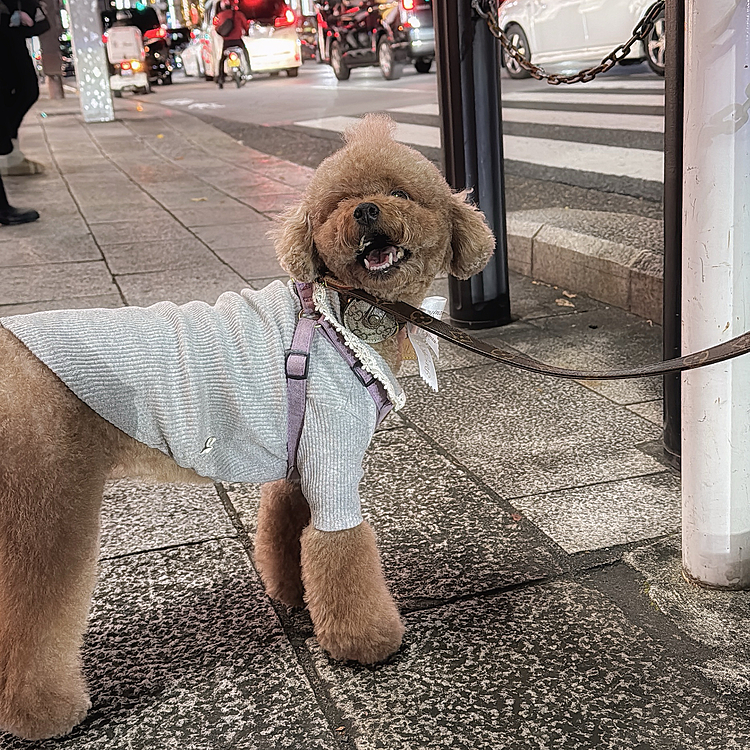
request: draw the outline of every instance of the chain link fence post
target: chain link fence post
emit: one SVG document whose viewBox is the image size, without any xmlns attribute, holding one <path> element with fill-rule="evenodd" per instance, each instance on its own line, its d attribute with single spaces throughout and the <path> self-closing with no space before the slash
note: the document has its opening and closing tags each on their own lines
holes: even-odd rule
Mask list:
<svg viewBox="0 0 750 750">
<path fill-rule="evenodd" d="M 686 0 L 683 232 L 684 245 L 682 322 L 683 346 L 688 352 L 721 342 L 750 329 L 750 181 L 747 174 L 750 163 L 750 33 L 750 4 L 745 0 Z M 750 358 L 746 356 L 683 374 L 682 388 L 683 567 L 688 578 L 708 587 L 750 589 L 750 370 Z"/>
<path fill-rule="evenodd" d="M 485 270 L 468 280 L 449 279 L 451 317 L 457 325 L 470 328 L 483 328 L 503 325 L 511 321 L 508 278 L 502 130 L 499 78 L 500 66 L 497 44 L 485 21 L 473 11 L 471 0 L 433 3 L 436 34 L 439 94 L 446 176 L 449 183 L 455 189 L 470 188 L 472 199 L 484 213 L 496 237 L 496 251 Z"/>
<path fill-rule="evenodd" d="M 665 10 L 666 34 L 667 42 L 665 50 L 665 93 L 664 238 L 663 345 L 663 356 L 665 360 L 681 356 L 682 242 L 683 138 L 684 88 L 684 35 L 685 15 L 684 0 L 667 0 Z M 681 447 L 681 376 L 675 373 L 663 377 L 664 397 L 663 403 L 664 417 L 663 445 L 666 458 L 673 467 L 679 468 Z"/>
</svg>

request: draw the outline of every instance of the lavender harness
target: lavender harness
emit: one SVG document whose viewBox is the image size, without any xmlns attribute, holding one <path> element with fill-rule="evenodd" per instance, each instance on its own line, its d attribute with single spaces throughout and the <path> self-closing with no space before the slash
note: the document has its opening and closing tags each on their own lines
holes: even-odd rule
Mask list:
<svg viewBox="0 0 750 750">
<path fill-rule="evenodd" d="M 320 330 L 331 343 L 370 394 L 376 407 L 377 413 L 376 426 L 379 426 L 393 407 L 381 383 L 363 368 L 359 360 L 346 345 L 337 331 L 330 325 L 329 321 L 316 310 L 313 301 L 313 283 L 295 282 L 295 288 L 302 306 L 290 349 L 286 353 L 286 368 L 288 410 L 287 431 L 287 480 L 299 480 L 299 472 L 297 466 L 297 453 L 301 438 L 305 415 L 307 382 L 311 344 L 316 330 Z"/>
</svg>

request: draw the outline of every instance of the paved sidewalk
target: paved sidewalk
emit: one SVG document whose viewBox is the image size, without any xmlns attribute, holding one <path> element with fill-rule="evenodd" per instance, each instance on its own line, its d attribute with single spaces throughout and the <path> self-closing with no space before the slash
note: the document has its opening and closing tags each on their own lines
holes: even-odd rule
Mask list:
<svg viewBox="0 0 750 750">
<path fill-rule="evenodd" d="M 197 488 L 117 482 L 108 488 L 103 516 L 101 572 L 83 656 L 94 705 L 87 720 L 67 738 L 31 744 L 0 736 L 0 748 L 134 749 L 173 748 L 420 750 L 424 748 L 677 749 L 750 748 L 749 594 L 697 590 L 681 578 L 679 551 L 680 479 L 660 461 L 661 400 L 659 379 L 609 383 L 557 381 L 498 366 L 445 345 L 440 365 L 440 392 L 433 395 L 409 369 L 403 379 L 408 405 L 379 431 L 369 452 L 362 494 L 366 513 L 378 532 L 386 575 L 407 621 L 405 645 L 388 663 L 369 668 L 334 662 L 317 647 L 306 612 L 278 607 L 265 596 L 251 561 L 259 488 L 236 485 Z M 0 314 L 72 306 L 145 305 L 161 299 L 213 301 L 222 290 L 260 287 L 280 274 L 267 233 L 277 213 L 297 198 L 311 171 L 254 151 L 192 116 L 124 98 L 115 123 L 83 126 L 74 100 L 38 106 L 21 133 L 23 150 L 48 167 L 42 176 L 8 179 L 10 199 L 42 210 L 39 223 L 0 230 Z M 514 324 L 481 335 L 559 365 L 612 367 L 660 358 L 660 329 L 647 320 L 563 288 L 512 275 Z"/>
</svg>

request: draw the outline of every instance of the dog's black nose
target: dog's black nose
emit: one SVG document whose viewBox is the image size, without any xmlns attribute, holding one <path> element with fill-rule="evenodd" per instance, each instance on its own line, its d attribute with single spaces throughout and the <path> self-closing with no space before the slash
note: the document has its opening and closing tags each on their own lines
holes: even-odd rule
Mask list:
<svg viewBox="0 0 750 750">
<path fill-rule="evenodd" d="M 380 212 L 379 208 L 376 204 L 369 202 L 363 202 L 356 207 L 353 214 L 355 221 L 360 224 L 365 226 L 369 226 L 373 224 L 377 221 Z"/>
</svg>

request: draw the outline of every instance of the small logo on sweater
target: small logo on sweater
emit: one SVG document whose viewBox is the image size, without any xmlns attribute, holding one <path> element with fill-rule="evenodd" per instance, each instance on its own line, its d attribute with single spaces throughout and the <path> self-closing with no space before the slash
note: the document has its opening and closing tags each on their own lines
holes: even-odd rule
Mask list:
<svg viewBox="0 0 750 750">
<path fill-rule="evenodd" d="M 206 454 L 212 451 L 215 445 L 216 441 L 216 437 L 209 437 L 206 441 L 203 447 L 199 454 Z"/>
</svg>

